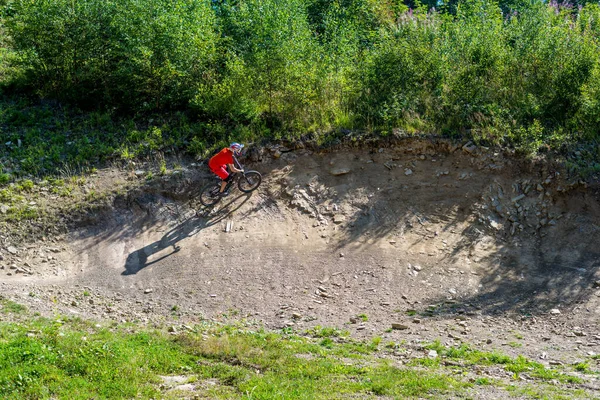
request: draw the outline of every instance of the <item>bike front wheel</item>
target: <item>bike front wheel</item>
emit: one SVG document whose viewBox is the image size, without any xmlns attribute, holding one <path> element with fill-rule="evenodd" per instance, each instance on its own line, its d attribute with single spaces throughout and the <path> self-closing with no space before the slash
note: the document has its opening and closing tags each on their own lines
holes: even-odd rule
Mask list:
<svg viewBox="0 0 600 400">
<path fill-rule="evenodd" d="M 212 183 L 205 186 L 201 191 L 199 200 L 204 206 L 209 207 L 214 205 L 220 201 L 221 197 L 219 193 L 220 189 L 220 183 Z"/>
<path fill-rule="evenodd" d="M 262 182 L 262 178 L 261 174 L 257 171 L 247 171 L 239 178 L 238 185 L 239 190 L 245 193 L 249 193 L 257 189 Z"/>
</svg>

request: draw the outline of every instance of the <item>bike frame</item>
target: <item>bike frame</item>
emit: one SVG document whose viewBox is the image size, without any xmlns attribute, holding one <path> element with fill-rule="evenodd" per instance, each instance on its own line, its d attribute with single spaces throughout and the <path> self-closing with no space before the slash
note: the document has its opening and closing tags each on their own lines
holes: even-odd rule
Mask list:
<svg viewBox="0 0 600 400">
<path fill-rule="evenodd" d="M 239 175 L 244 174 L 246 173 L 237 173 L 229 171 L 229 168 L 227 168 L 230 175 L 230 177 L 228 181 L 224 190 L 226 191 L 230 189 L 239 179 Z M 241 164 L 234 155 L 232 155 L 233 161 L 234 159 L 234 164 L 238 169 L 243 170 L 244 170 L 243 166 Z M 222 181 L 219 177 L 219 181 L 221 182 Z"/>
</svg>

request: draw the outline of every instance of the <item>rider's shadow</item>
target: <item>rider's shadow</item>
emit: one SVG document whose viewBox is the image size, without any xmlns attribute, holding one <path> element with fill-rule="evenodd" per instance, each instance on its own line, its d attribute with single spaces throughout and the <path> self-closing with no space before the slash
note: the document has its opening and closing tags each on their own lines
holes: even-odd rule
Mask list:
<svg viewBox="0 0 600 400">
<path fill-rule="evenodd" d="M 125 263 L 125 269 L 121 275 L 132 275 L 136 274 L 141 270 L 166 258 L 178 252 L 181 248 L 178 243 L 185 239 L 195 235 L 205 228 L 212 226 L 222 221 L 243 205 L 249 198 L 250 194 L 245 194 L 236 197 L 221 207 L 219 212 L 202 216 L 197 215 L 186 220 L 186 221 L 165 233 L 160 240 L 148 245 L 129 254 Z M 150 261 L 147 260 L 154 255 L 170 247 L 173 248 L 170 252 Z M 232 209 L 228 208 L 241 197 L 245 197 L 242 202 Z"/>
</svg>

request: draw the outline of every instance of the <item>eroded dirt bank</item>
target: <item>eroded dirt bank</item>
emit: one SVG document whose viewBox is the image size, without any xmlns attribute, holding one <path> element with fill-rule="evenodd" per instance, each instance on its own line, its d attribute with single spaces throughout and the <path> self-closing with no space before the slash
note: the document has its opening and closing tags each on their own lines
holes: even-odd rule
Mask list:
<svg viewBox="0 0 600 400">
<path fill-rule="evenodd" d="M 184 323 L 202 319 L 250 319 L 269 328 L 290 328 L 300 332 L 316 325 L 347 328 L 355 337 L 381 336 L 385 341 L 427 342 L 437 339 L 448 345 L 464 342 L 514 355 L 523 354 L 544 363 L 574 363 L 600 352 L 600 199 L 597 189 L 570 180 L 551 168 L 527 168 L 498 153 L 475 148 L 415 141 L 406 145 L 366 150 L 343 150 L 323 153 L 277 148 L 254 154 L 251 167 L 262 172 L 265 180 L 258 191 L 248 196 L 234 191 L 217 209 L 196 211 L 183 199 L 204 173 L 204 167 L 187 165 L 180 174 L 118 198 L 61 241 L 1 249 L 3 255 L 0 293 L 45 314 L 59 313 L 125 321 Z M 6 275 L 14 264 L 27 273 Z M 113 170 L 111 176 L 127 173 Z"/>
</svg>

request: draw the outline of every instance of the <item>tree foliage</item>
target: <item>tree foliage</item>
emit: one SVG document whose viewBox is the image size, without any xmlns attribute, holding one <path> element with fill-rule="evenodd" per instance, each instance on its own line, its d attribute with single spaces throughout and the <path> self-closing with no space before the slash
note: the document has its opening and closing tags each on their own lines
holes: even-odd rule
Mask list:
<svg viewBox="0 0 600 400">
<path fill-rule="evenodd" d="M 27 73 L 25 85 L 43 96 L 50 96 L 88 106 L 112 104 L 129 109 L 149 108 L 160 109 L 185 105 L 205 73 L 210 70 L 216 49 L 215 17 L 208 1 L 186 0 L 35 0 L 14 0 L 11 5 L 14 10 L 6 23 L 14 43 L 14 49 L 22 55 L 21 64 Z"/>
<path fill-rule="evenodd" d="M 379 0 L 2 0 L 0 16 L 0 80 L 37 95 L 93 109 L 117 109 L 126 113 L 183 111 L 209 126 L 216 138 L 224 139 L 232 130 L 236 135 L 290 135 L 347 128 L 387 132 L 394 130 L 470 135 L 477 140 L 535 146 L 560 140 L 598 140 L 600 107 L 600 7 L 593 2 L 561 3 L 532 0 L 470 0 L 439 2 Z"/>
</svg>

